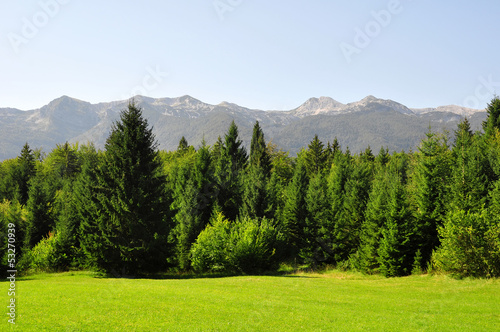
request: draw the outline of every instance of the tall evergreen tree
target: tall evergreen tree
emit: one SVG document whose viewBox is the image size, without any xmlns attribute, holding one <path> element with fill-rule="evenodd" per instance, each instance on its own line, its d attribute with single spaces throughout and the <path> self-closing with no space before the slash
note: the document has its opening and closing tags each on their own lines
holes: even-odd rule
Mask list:
<svg viewBox="0 0 500 332">
<path fill-rule="evenodd" d="M 53 194 L 48 189 L 44 179 L 40 176 L 36 176 L 30 181 L 29 198 L 26 207 L 28 212 L 26 224 L 26 229 L 24 249 L 31 249 L 54 229 L 55 222 L 51 206 L 53 202 Z"/>
<path fill-rule="evenodd" d="M 310 175 L 316 174 L 320 172 L 324 169 L 328 156 L 327 152 L 324 147 L 323 143 L 319 140 L 318 135 L 315 135 L 313 139 L 308 146 L 308 150 L 306 151 L 305 158 L 307 170 Z"/>
<path fill-rule="evenodd" d="M 148 128 L 147 120 L 143 118 L 141 109 L 131 102 L 126 110 L 121 113 L 119 122 L 115 123 L 106 144 L 106 152 L 98 167 L 96 192 L 98 199 L 98 207 L 101 215 L 97 221 L 97 240 L 105 244 L 101 248 L 93 246 L 87 248 L 95 258 L 99 268 L 109 272 L 116 271 L 128 274 L 154 272 L 160 270 L 166 266 L 168 255 L 167 237 L 171 226 L 168 213 L 168 204 L 166 204 L 165 179 L 161 172 L 161 166 L 152 130 Z"/>
<path fill-rule="evenodd" d="M 414 189 L 414 209 L 416 213 L 418 224 L 417 236 L 419 237 L 419 246 L 421 251 L 423 263 L 429 262 L 433 250 L 439 246 L 438 227 L 442 224 L 444 216 L 446 212 L 446 201 L 448 193 L 448 187 L 450 175 L 450 155 L 447 144 L 443 137 L 429 132 L 426 139 L 421 142 L 416 160 L 416 164 L 413 174 L 414 181 L 413 185 Z"/>
<path fill-rule="evenodd" d="M 239 139 L 239 135 L 238 128 L 233 120 L 231 124 L 225 137 L 224 144 L 224 151 L 226 155 L 231 161 L 232 166 L 238 171 L 244 169 L 247 163 L 248 156 L 245 148 L 242 144 L 243 142 Z"/>
<path fill-rule="evenodd" d="M 81 163 L 78 157 L 77 150 L 77 146 L 72 146 L 67 142 L 63 143 L 65 144 L 60 145 L 58 144 L 54 150 L 50 154 L 49 158 L 52 170 L 59 178 L 64 179 L 73 178 L 80 173 L 81 169 Z"/>
<path fill-rule="evenodd" d="M 250 149 L 250 165 L 254 167 L 260 167 L 264 173 L 266 177 L 268 176 L 271 168 L 271 164 L 270 157 L 267 150 L 264 134 L 257 120 L 254 126 Z"/>
<path fill-rule="evenodd" d="M 21 152 L 21 154 L 18 159 L 18 163 L 17 188 L 18 194 L 17 194 L 19 202 L 23 205 L 26 205 L 29 197 L 29 186 L 30 180 L 35 174 L 35 160 L 33 151 L 29 147 L 28 143 L 25 143 Z"/>
<path fill-rule="evenodd" d="M 179 142 L 178 146 L 177 151 L 182 153 L 188 149 L 189 145 L 187 141 L 183 135 Z"/>
<path fill-rule="evenodd" d="M 240 211 L 240 216 L 247 216 L 251 218 L 261 218 L 265 216 L 266 208 L 266 176 L 262 168 L 262 167 L 251 165 L 243 177 L 243 184 L 242 203 Z"/>
<path fill-rule="evenodd" d="M 413 217 L 410 210 L 405 189 L 401 183 L 399 177 L 393 175 L 390 181 L 390 186 L 388 195 L 387 220 L 383 226 L 381 232 L 381 237 L 378 252 L 378 258 L 381 273 L 387 277 L 391 277 L 407 275 L 411 273 L 416 252 L 414 244 L 414 235 L 415 225 Z"/>
<path fill-rule="evenodd" d="M 342 205 L 339 209 L 334 220 L 335 224 L 333 234 L 333 246 L 336 261 L 343 261 L 347 259 L 358 250 L 360 238 L 360 233 L 365 217 L 365 212 L 371 185 L 372 177 L 372 164 L 367 161 L 363 161 L 361 157 L 354 165 L 354 169 L 345 184 L 344 191 L 345 189 Z"/>
<path fill-rule="evenodd" d="M 220 147 L 220 153 L 215 162 L 215 167 L 214 176 L 217 184 L 216 193 L 217 204 L 220 206 L 224 215 L 230 220 L 236 220 L 241 204 L 241 171 L 246 167 L 247 159 L 247 154 L 242 142 L 238 137 L 238 129 L 233 120 L 230 126 L 228 132 L 225 136 L 224 145 Z"/>
<path fill-rule="evenodd" d="M 366 273 L 373 273 L 378 271 L 379 264 L 378 257 L 378 250 L 380 243 L 382 226 L 386 225 L 387 217 L 389 186 L 389 168 L 385 166 L 380 166 L 372 184 L 372 188 L 370 192 L 365 215 L 365 219 L 362 225 L 360 233 L 360 243 L 355 262 L 356 268 Z"/>
<path fill-rule="evenodd" d="M 326 260 L 326 256 L 323 250 L 322 243 L 319 238 L 320 234 L 320 230 L 324 227 L 326 228 L 331 219 L 327 187 L 327 183 L 324 175 L 320 172 L 315 175 L 310 179 L 305 199 L 307 208 L 307 213 L 305 222 L 303 242 L 300 252 L 301 257 L 315 265 L 318 263 Z"/>
<path fill-rule="evenodd" d="M 498 96 L 494 96 L 494 97 L 487 106 L 486 110 L 488 114 L 487 119 L 483 123 L 483 129 L 486 135 L 493 135 L 495 128 L 500 130 L 500 99 Z"/>
<path fill-rule="evenodd" d="M 305 222 L 307 215 L 306 195 L 309 182 L 305 165 L 303 160 L 300 157 L 293 176 L 293 177 L 286 189 L 284 210 L 281 217 L 281 221 L 285 237 L 293 252 L 297 252 L 302 247 L 304 239 L 304 232 Z"/>
<path fill-rule="evenodd" d="M 472 134 L 470 124 L 466 118 L 458 125 L 458 129 L 455 133 L 456 138 L 452 152 L 454 161 L 452 168 L 450 191 L 451 198 L 450 209 L 461 209 L 465 211 L 473 210 L 478 211 L 486 203 L 488 188 L 488 184 L 487 171 L 486 167 L 488 163 L 484 152 L 482 148 L 481 138 Z"/>
</svg>

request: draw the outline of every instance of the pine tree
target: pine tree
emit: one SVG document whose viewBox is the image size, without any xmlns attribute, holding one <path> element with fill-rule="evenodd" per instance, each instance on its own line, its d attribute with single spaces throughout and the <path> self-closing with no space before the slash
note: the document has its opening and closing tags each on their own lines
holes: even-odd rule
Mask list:
<svg viewBox="0 0 500 332">
<path fill-rule="evenodd" d="M 171 226 L 166 202 L 165 179 L 161 172 L 161 166 L 152 131 L 143 117 L 141 109 L 131 102 L 126 110 L 121 113 L 119 122 L 115 123 L 106 143 L 106 151 L 98 167 L 97 176 L 97 193 L 100 216 L 97 222 L 97 240 L 105 244 L 103 249 L 92 253 L 99 268 L 108 272 L 143 273 L 159 271 L 166 266 L 168 255 L 167 237 Z M 87 249 L 93 250 L 96 246 L 91 246 Z"/>
</svg>

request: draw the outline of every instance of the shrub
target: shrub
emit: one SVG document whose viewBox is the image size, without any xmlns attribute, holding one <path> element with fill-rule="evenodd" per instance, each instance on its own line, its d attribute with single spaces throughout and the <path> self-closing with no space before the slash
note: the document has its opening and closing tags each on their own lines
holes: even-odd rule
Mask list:
<svg viewBox="0 0 500 332">
<path fill-rule="evenodd" d="M 245 273 L 260 272 L 274 267 L 278 262 L 279 255 L 278 253 L 282 243 L 282 235 L 276 228 L 271 220 L 265 218 L 261 219 L 256 219 L 246 218 L 231 224 L 223 215 L 218 213 L 210 226 L 201 232 L 191 251 L 192 257 L 192 266 L 197 271 L 228 272 L 241 272 Z"/>
<path fill-rule="evenodd" d="M 444 225 L 439 229 L 439 234 L 441 238 L 441 247 L 434 253 L 433 262 L 434 267 L 461 277 L 496 277 L 500 276 L 500 227 L 498 222 L 494 222 L 486 210 L 479 212 L 466 212 L 462 210 L 457 210 L 450 214 L 445 221 Z"/>
<path fill-rule="evenodd" d="M 39 272 L 50 272 L 56 270 L 55 266 L 57 261 L 59 258 L 57 254 L 57 248 L 58 234 L 50 232 L 48 237 L 42 239 L 36 246 L 29 250 L 24 253 L 19 263 L 18 269 L 24 272 L 26 271 Z"/>
</svg>

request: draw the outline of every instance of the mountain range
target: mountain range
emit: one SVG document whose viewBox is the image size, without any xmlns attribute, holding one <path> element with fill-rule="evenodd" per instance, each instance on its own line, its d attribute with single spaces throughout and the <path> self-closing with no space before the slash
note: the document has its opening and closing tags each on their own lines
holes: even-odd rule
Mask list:
<svg viewBox="0 0 500 332">
<path fill-rule="evenodd" d="M 434 108 L 412 109 L 394 101 L 369 96 L 357 102 L 343 104 L 329 97 L 311 98 L 297 108 L 286 111 L 267 111 L 251 109 L 227 102 L 211 105 L 186 95 L 178 98 L 154 98 L 139 96 L 134 97 L 135 103 L 143 109 L 143 113 L 156 136 L 160 150 L 175 150 L 182 135 L 197 148 L 204 138 L 208 144 L 212 144 L 221 136 L 225 134 L 232 120 L 238 125 L 240 136 L 247 148 L 251 139 L 253 124 L 258 120 L 265 134 L 265 138 L 294 155 L 309 143 L 316 133 L 324 143 L 332 142 L 336 136 L 344 150 L 347 146 L 353 152 L 359 152 L 370 146 L 376 154 L 381 147 L 387 147 L 390 151 L 415 150 L 430 126 L 433 131 L 447 130 L 452 133 L 463 118 L 467 116 L 474 130 L 480 130 L 487 113 L 483 110 L 476 110 L 453 105 Z M 10 108 L 0 108 L 0 160 L 17 157 L 26 141 L 33 148 L 40 148 L 48 154 L 58 143 L 93 142 L 97 148 L 103 148 L 113 122 L 119 119 L 119 112 L 127 108 L 128 100 L 117 101 L 94 104 L 66 96 L 63 96 L 38 109 L 26 111 Z"/>
</svg>

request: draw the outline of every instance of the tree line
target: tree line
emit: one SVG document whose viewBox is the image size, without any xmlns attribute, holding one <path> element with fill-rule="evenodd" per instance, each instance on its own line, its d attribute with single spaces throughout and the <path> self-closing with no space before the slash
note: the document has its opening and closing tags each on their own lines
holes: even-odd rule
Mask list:
<svg viewBox="0 0 500 332">
<path fill-rule="evenodd" d="M 295 158 L 266 140 L 259 123 L 255 123 L 249 154 L 239 138 L 236 123 L 232 123 L 226 133 L 211 147 L 204 142 L 197 149 L 182 138 L 176 151 L 159 151 L 152 131 L 138 106 L 131 102 L 114 125 L 102 151 L 91 145 L 61 144 L 46 155 L 25 145 L 17 158 L 3 161 L 0 165 L 0 221 L 2 265 L 7 266 L 7 224 L 15 223 L 18 266 L 21 271 L 46 271 L 89 268 L 116 275 L 149 274 L 171 270 L 205 272 L 257 273 L 276 269 L 283 263 L 313 268 L 329 265 L 392 277 L 440 270 L 457 276 L 500 277 L 500 100 L 496 95 L 487 106 L 488 118 L 483 124 L 483 132 L 473 132 L 467 119 L 460 123 L 451 138 L 445 133 L 428 132 L 416 151 L 392 153 L 382 147 L 375 156 L 370 147 L 357 155 L 341 147 L 336 139 L 325 144 L 316 136 Z"/>
</svg>

